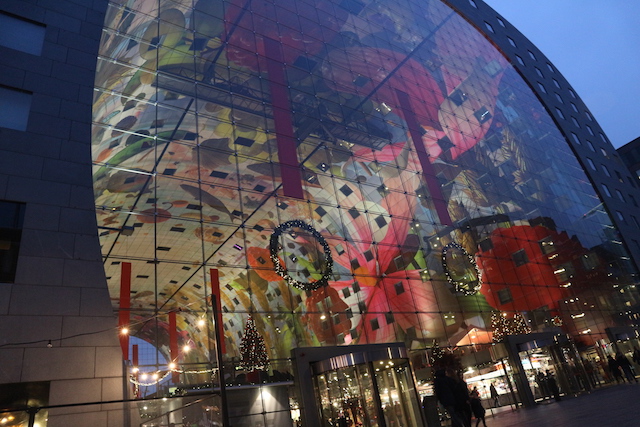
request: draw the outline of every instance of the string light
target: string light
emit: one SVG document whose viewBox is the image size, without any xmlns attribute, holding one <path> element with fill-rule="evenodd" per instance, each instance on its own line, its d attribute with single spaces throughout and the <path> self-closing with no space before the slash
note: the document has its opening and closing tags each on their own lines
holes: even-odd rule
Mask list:
<svg viewBox="0 0 640 427">
<path fill-rule="evenodd" d="M 491 326 L 493 329 L 493 341 L 497 343 L 503 341 L 507 335 L 515 335 L 528 334 L 532 332 L 531 328 L 527 323 L 522 314 L 518 313 L 514 314 L 513 318 L 508 318 L 506 313 L 493 312 L 491 319 Z"/>
<path fill-rule="evenodd" d="M 444 272 L 448 282 L 454 286 L 456 292 L 462 292 L 464 295 L 469 296 L 477 294 L 481 287 L 481 274 L 474 257 L 470 254 L 460 245 L 457 243 L 453 242 L 444 246 L 442 251 L 441 260 Z M 473 268 L 478 280 L 472 281 L 455 280 L 452 276 L 449 270 L 449 267 L 446 255 L 451 249 L 457 249 L 465 256 Z M 475 282 L 475 285 L 471 286 L 474 282 Z"/>
<path fill-rule="evenodd" d="M 291 286 L 307 291 L 311 291 L 316 290 L 327 285 L 332 276 L 333 260 L 331 253 L 330 247 L 320 233 L 313 227 L 300 220 L 292 220 L 281 224 L 275 228 L 270 238 L 270 257 L 274 264 L 276 273 L 280 276 Z M 303 229 L 310 233 L 323 247 L 325 257 L 324 268 L 321 279 L 316 281 L 311 280 L 307 283 L 296 280 L 289 274 L 288 270 L 282 263 L 278 254 L 280 247 L 279 242 L 279 238 L 286 230 L 294 227 Z"/>
</svg>

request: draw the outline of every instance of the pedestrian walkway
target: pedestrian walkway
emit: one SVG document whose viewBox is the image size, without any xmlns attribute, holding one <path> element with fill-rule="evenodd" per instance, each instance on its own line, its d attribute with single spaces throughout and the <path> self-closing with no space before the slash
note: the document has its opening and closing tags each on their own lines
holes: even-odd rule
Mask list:
<svg viewBox="0 0 640 427">
<path fill-rule="evenodd" d="M 597 389 L 588 394 L 583 394 L 577 397 L 563 397 L 562 401 L 558 402 L 553 401 L 540 404 L 534 408 L 511 410 L 506 407 L 499 408 L 499 412 L 492 413 L 492 409 L 487 409 L 487 427 L 640 427 L 640 385 L 626 383 Z M 475 427 L 475 418 L 471 423 Z"/>
</svg>

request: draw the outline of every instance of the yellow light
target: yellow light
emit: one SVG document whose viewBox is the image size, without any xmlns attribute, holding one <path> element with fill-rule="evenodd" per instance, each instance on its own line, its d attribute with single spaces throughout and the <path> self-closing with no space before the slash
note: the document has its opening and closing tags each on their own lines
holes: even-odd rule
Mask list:
<svg viewBox="0 0 640 427">
<path fill-rule="evenodd" d="M 157 380 L 159 377 L 158 373 L 154 373 L 152 377 L 154 380 Z"/>
<path fill-rule="evenodd" d="M 139 372 L 139 368 L 137 367 L 133 367 L 132 370 L 133 373 L 135 373 Z"/>
<path fill-rule="evenodd" d="M 326 315 L 324 314 L 323 313 L 320 317 L 321 320 L 325 320 L 326 319 Z"/>
<path fill-rule="evenodd" d="M 124 327 L 120 331 L 122 335 L 128 335 L 129 331 L 128 328 Z"/>
<path fill-rule="evenodd" d="M 148 375 L 146 373 L 142 373 L 144 374 L 141 374 L 140 378 L 144 380 L 145 379 L 147 379 Z"/>
<path fill-rule="evenodd" d="M 168 368 L 172 370 L 176 369 L 176 364 L 172 362 L 168 365 L 170 367 Z"/>
<path fill-rule="evenodd" d="M 188 353 L 191 349 L 189 345 L 185 345 L 183 348 L 183 352 Z"/>
<path fill-rule="evenodd" d="M 200 319 L 198 322 L 198 326 L 202 327 L 205 326 L 206 323 L 204 319 Z"/>
</svg>

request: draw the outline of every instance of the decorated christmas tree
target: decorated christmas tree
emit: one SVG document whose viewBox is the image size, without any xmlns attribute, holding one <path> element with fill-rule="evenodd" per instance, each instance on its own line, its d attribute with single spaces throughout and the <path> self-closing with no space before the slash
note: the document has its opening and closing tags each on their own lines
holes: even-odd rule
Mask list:
<svg viewBox="0 0 640 427">
<path fill-rule="evenodd" d="M 241 367 L 247 371 L 247 373 L 259 370 L 266 370 L 269 364 L 269 360 L 265 345 L 263 338 L 259 333 L 251 316 L 249 316 L 246 323 L 243 337 L 242 338 L 240 346 L 241 359 Z"/>
<path fill-rule="evenodd" d="M 439 347 L 438 341 L 434 341 L 431 351 L 432 358 L 431 363 L 434 364 L 438 363 L 443 357 L 444 353 L 443 349 Z"/>
<path fill-rule="evenodd" d="M 523 315 L 520 313 L 516 313 L 513 319 L 512 334 L 527 334 L 531 333 L 531 329 Z"/>
</svg>

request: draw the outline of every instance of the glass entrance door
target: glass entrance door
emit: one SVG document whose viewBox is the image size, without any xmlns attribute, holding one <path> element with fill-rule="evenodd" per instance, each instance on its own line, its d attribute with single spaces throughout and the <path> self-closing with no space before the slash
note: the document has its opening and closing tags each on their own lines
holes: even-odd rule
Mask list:
<svg viewBox="0 0 640 427">
<path fill-rule="evenodd" d="M 407 361 L 395 359 L 365 363 L 336 369 L 317 374 L 314 379 L 314 383 L 321 413 L 323 427 L 335 426 L 340 427 L 416 427 L 421 426 L 420 410 L 410 368 Z"/>
</svg>

